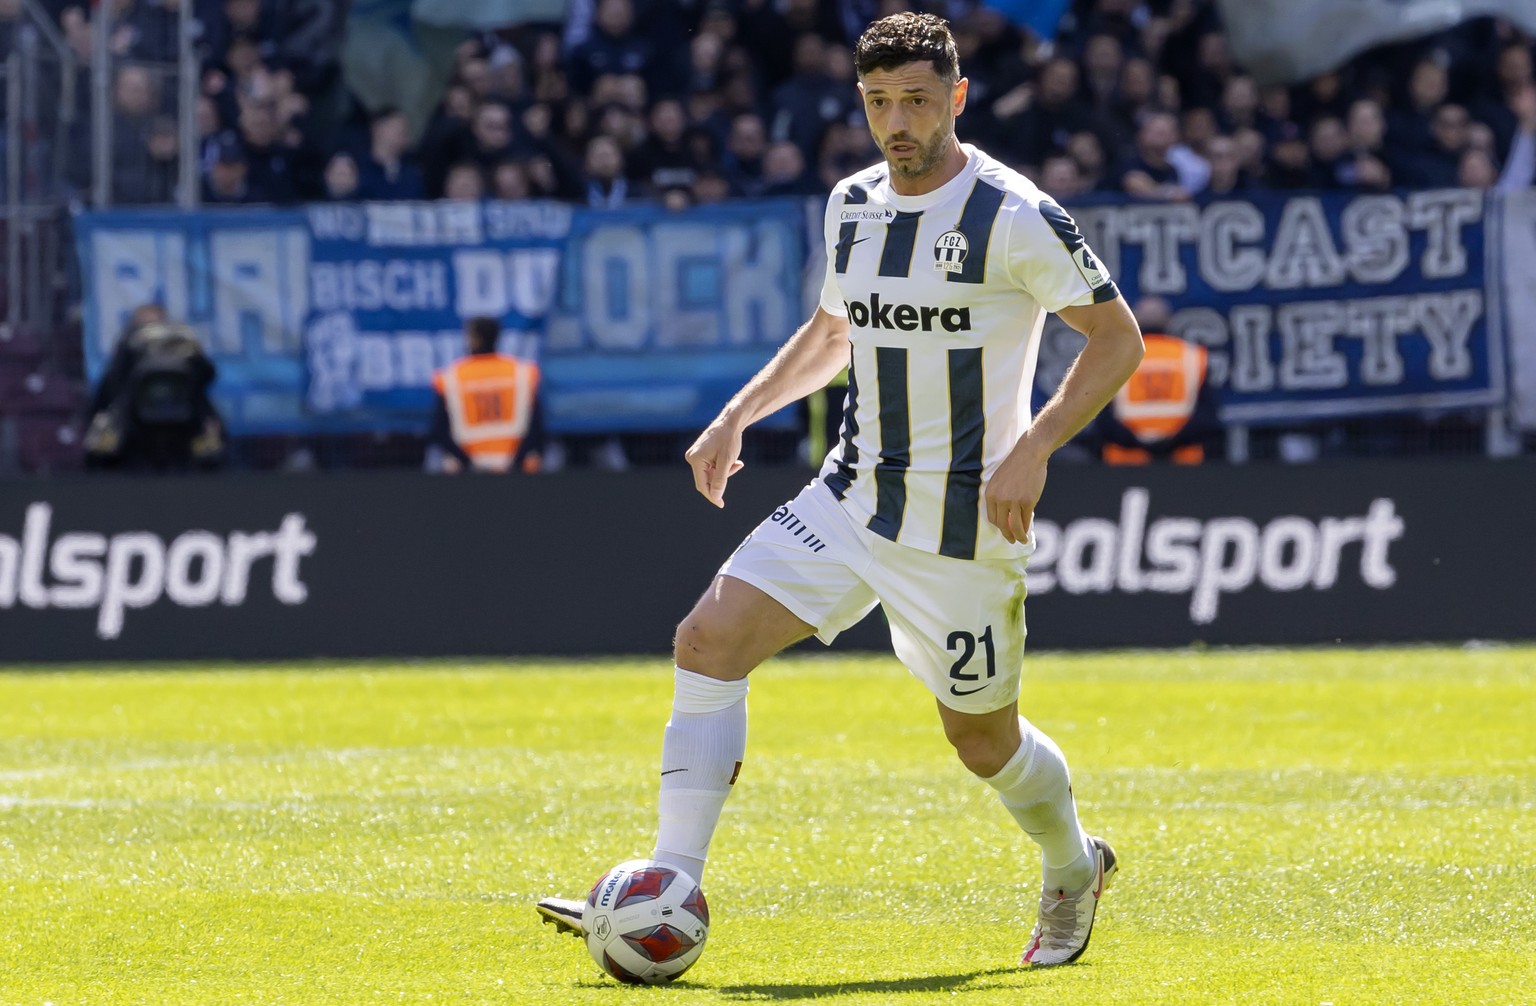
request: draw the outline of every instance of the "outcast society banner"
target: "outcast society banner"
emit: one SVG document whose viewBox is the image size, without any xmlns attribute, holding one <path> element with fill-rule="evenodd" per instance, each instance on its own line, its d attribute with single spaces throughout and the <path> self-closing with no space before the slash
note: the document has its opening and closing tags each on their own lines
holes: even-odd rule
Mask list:
<svg viewBox="0 0 1536 1006">
<path fill-rule="evenodd" d="M 542 360 L 551 428 L 562 432 L 697 429 L 772 354 L 803 318 L 820 285 L 819 204 L 789 200 L 735 203 L 672 214 L 653 206 L 605 212 L 545 203 L 423 203 L 315 205 L 301 210 L 85 213 L 79 217 L 87 370 L 97 377 L 131 309 L 153 300 L 198 328 L 220 368 L 218 399 L 236 432 L 419 428 L 426 422 L 432 372 L 462 352 L 462 320 L 481 313 L 502 318 L 508 349 Z M 1071 207 L 1091 243 L 1130 299 L 1162 295 L 1175 309 L 1173 330 L 1207 346 L 1225 420 L 1277 422 L 1432 408 L 1487 407 L 1507 400 L 1505 317 L 1530 318 L 1528 289 L 1501 281 L 1503 202 L 1473 190 L 1441 190 L 1398 194 L 1296 194 L 1171 205 L 1122 202 Z M 1048 394 L 1081 341 L 1056 323 L 1041 350 L 1040 391 Z"/>
</svg>

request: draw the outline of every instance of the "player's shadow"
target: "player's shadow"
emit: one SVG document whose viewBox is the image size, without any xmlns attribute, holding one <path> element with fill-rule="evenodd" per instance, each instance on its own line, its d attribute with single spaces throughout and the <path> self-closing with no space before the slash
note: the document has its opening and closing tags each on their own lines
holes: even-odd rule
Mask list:
<svg viewBox="0 0 1536 1006">
<path fill-rule="evenodd" d="M 1019 969 L 1005 967 L 947 975 L 933 975 L 901 979 L 821 983 L 747 984 L 722 986 L 717 989 L 727 999 L 745 1001 L 763 1001 L 812 999 L 843 994 L 870 993 L 903 993 L 936 992 L 955 990 L 979 978 L 1017 973 Z"/>
</svg>

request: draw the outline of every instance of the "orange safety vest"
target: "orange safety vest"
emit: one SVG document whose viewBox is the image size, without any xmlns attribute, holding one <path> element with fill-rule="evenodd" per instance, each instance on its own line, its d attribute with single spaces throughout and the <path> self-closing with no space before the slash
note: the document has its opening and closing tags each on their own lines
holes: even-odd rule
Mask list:
<svg viewBox="0 0 1536 1006">
<path fill-rule="evenodd" d="M 540 377 L 539 367 L 533 362 L 495 353 L 467 356 L 438 371 L 434 376 L 433 385 L 445 402 L 454 441 L 468 454 L 477 469 L 506 473 L 530 425 Z"/>
<path fill-rule="evenodd" d="M 1159 334 L 1144 335 L 1145 358 L 1112 401 L 1113 416 L 1143 443 L 1154 444 L 1176 436 L 1191 420 L 1206 376 L 1207 352 L 1203 347 L 1176 337 Z M 1104 446 L 1103 457 L 1108 464 L 1149 464 L 1153 455 L 1146 449 L 1109 444 Z M 1204 449 L 1199 443 L 1175 447 L 1170 456 L 1175 463 L 1198 464 L 1204 460 Z"/>
</svg>

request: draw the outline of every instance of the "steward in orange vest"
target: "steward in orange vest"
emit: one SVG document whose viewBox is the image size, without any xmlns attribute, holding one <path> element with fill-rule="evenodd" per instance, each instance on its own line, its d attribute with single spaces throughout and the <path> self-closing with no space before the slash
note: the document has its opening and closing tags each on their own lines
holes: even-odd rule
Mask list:
<svg viewBox="0 0 1536 1006">
<path fill-rule="evenodd" d="M 515 471 L 530 473 L 540 470 L 543 434 L 542 415 L 538 393 L 541 372 L 535 363 L 496 352 L 501 326 L 493 317 L 468 318 L 465 328 L 469 355 L 438 371 L 432 379 L 437 398 L 430 441 L 445 451 L 444 471 L 454 473 L 468 469 L 500 473 Z"/>
<path fill-rule="evenodd" d="M 1139 366 L 1098 419 L 1098 432 L 1103 442 L 1102 458 L 1108 464 L 1137 465 L 1170 461 L 1177 464 L 1199 464 L 1205 460 L 1207 444 L 1218 430 L 1213 390 L 1206 383 L 1207 351 L 1201 346 L 1173 336 L 1153 333 L 1144 335 L 1145 355 Z"/>
</svg>

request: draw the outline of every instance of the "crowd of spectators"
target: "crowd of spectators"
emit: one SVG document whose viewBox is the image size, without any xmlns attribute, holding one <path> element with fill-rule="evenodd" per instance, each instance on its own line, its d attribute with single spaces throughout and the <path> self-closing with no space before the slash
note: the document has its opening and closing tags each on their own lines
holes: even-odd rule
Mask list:
<svg viewBox="0 0 1536 1006">
<path fill-rule="evenodd" d="M 1260 87 L 1235 64 L 1211 0 L 1077 0 L 1049 42 L 977 2 L 903 3 L 890 0 L 603 0 L 571 4 L 566 21 L 469 35 L 455 50 L 449 78 L 431 121 L 413 124 L 399 109 L 374 108 L 341 85 L 339 54 L 343 7 L 332 0 L 200 0 L 204 59 L 196 114 L 203 199 L 211 204 L 411 198 L 551 198 L 602 207 L 649 199 L 676 207 L 737 197 L 817 193 L 876 158 L 855 93 L 850 43 L 866 19 L 894 10 L 925 6 L 951 18 L 972 92 L 959 132 L 1035 177 L 1060 199 L 1105 191 L 1167 201 L 1260 188 L 1383 189 L 1397 187 L 1530 185 L 1536 173 L 1536 89 L 1532 42 L 1501 22 L 1484 18 L 1425 41 L 1380 49 L 1297 87 Z M 120 30 L 113 35 L 118 142 L 115 196 L 124 203 L 171 199 L 176 148 L 167 90 L 150 67 L 173 60 L 178 0 L 111 0 Z M 86 56 L 91 32 L 84 7 L 57 11 L 66 38 Z"/>
</svg>

